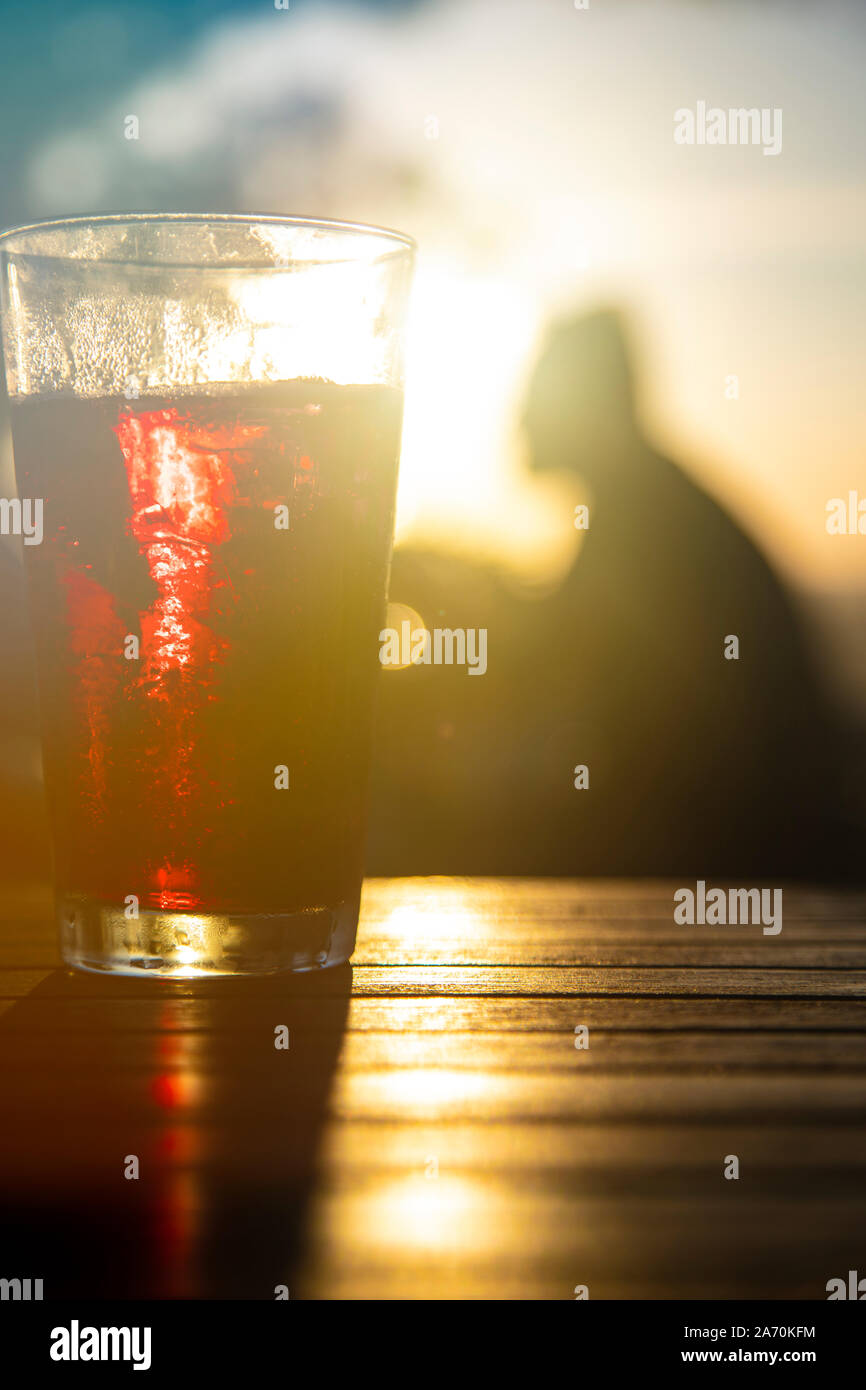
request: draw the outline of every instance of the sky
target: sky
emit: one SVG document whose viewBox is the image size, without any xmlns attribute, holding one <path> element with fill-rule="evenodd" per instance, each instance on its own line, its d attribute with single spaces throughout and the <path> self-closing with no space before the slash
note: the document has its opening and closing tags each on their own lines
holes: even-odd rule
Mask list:
<svg viewBox="0 0 866 1390">
<path fill-rule="evenodd" d="M 557 488 L 527 477 L 517 423 L 523 386 L 546 323 L 560 315 L 604 302 L 630 311 L 638 344 L 646 421 L 655 438 L 730 507 L 797 587 L 841 593 L 866 587 L 866 536 L 830 536 L 825 527 L 827 500 L 866 488 L 863 454 L 866 279 L 866 99 L 861 76 L 866 56 L 866 12 L 861 4 L 595 0 L 583 9 L 566 0 L 453 0 L 387 5 L 307 2 L 288 5 L 66 6 L 58 13 L 7 5 L 1 209 L 4 223 L 97 210 L 261 210 L 366 220 L 409 231 L 421 245 L 410 335 L 398 533 L 493 555 L 540 579 L 567 563 L 576 537 Z M 676 111 L 706 105 L 781 110 L 781 150 L 772 156 L 755 146 L 677 144 Z M 139 139 L 123 136 L 128 115 L 138 117 Z"/>
</svg>

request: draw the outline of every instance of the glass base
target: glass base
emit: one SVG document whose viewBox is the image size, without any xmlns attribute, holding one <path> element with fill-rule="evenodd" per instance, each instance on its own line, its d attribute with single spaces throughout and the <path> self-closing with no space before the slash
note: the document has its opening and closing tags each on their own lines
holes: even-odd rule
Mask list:
<svg viewBox="0 0 866 1390">
<path fill-rule="evenodd" d="M 262 914 L 224 914 L 144 909 L 133 919 L 128 919 L 124 908 L 113 907 L 87 898 L 67 897 L 59 903 L 61 950 L 64 961 L 74 968 L 94 972 L 179 979 L 219 976 L 253 976 L 322 969 L 348 961 L 354 947 L 359 903 L 292 913 Z"/>
</svg>

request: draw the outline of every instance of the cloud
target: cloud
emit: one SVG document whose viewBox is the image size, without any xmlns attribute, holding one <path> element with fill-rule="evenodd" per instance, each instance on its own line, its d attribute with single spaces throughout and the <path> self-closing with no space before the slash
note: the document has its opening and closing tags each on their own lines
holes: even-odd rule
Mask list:
<svg viewBox="0 0 866 1390">
<path fill-rule="evenodd" d="M 397 14 L 330 3 L 219 21 L 181 58 L 136 76 L 114 105 L 87 126 L 57 133 L 32 160 L 33 189 L 46 216 L 99 208 L 238 208 L 372 221 L 410 231 L 423 248 L 417 299 L 428 317 L 419 322 L 426 395 L 407 402 L 406 496 L 423 513 L 440 478 L 441 503 L 453 507 L 461 477 L 490 478 L 474 501 L 490 531 L 503 533 L 527 504 L 514 490 L 508 514 L 490 503 L 501 473 L 506 402 L 517 390 L 538 323 L 548 314 L 602 295 L 635 301 L 651 320 L 653 395 L 665 405 L 664 427 L 675 435 L 692 429 L 741 460 L 742 476 L 771 492 L 784 466 L 787 523 L 767 528 L 771 543 L 801 554 L 793 528 L 808 526 L 817 488 L 815 466 L 830 431 L 843 436 L 856 408 L 831 350 L 858 308 L 866 240 L 864 28 L 860 7 L 840 0 L 801 6 L 697 5 L 680 0 L 574 6 L 567 0 L 437 0 Z M 775 160 L 750 147 L 682 147 L 673 141 L 674 111 L 702 100 L 724 106 L 782 107 L 785 148 Z M 717 384 L 730 371 L 740 371 L 746 387 L 734 420 Z M 791 423 L 791 383 L 807 384 L 813 408 L 808 422 Z M 481 358 L 487 363 L 485 394 L 466 377 Z M 122 124 L 129 113 L 139 117 L 140 139 L 125 140 Z M 445 401 L 464 426 L 449 438 Z M 448 333 L 473 351 L 449 350 Z"/>
<path fill-rule="evenodd" d="M 832 234 L 856 242 L 866 226 L 866 201 L 831 174 L 841 139 L 854 143 L 842 164 L 863 153 L 864 97 L 853 77 L 861 54 L 856 43 L 827 44 L 832 10 L 843 34 L 850 7 L 838 3 L 799 10 L 795 24 L 776 7 L 715 9 L 678 3 L 599 5 L 583 11 L 556 0 L 440 0 L 396 17 L 370 9 L 324 4 L 222 21 L 206 32 L 189 54 L 136 80 L 113 107 L 84 130 L 60 133 L 33 159 L 32 184 L 40 205 L 51 215 L 92 207 L 206 205 L 210 197 L 252 208 L 412 224 L 428 245 L 506 264 L 538 248 L 537 279 L 557 282 L 591 262 L 622 266 L 643 259 L 715 255 L 725 233 L 764 255 Z M 685 150 L 672 142 L 672 111 L 697 99 L 785 107 L 785 151 L 771 182 L 752 149 Z M 823 188 L 822 217 L 773 216 L 770 201 L 784 187 L 788 199 Z M 124 118 L 138 116 L 139 140 L 124 139 Z M 841 118 L 835 102 L 860 106 Z M 681 233 L 671 248 L 671 224 Z"/>
</svg>

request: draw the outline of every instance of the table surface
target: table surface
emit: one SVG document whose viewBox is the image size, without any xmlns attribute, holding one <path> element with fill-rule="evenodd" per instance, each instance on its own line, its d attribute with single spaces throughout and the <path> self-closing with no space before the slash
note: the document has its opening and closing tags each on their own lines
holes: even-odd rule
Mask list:
<svg viewBox="0 0 866 1390">
<path fill-rule="evenodd" d="M 368 881 L 353 966 L 305 976 L 183 982 L 77 975 L 59 968 L 52 926 L 42 907 L 21 910 L 0 928 L 0 1048 L 4 1277 L 43 1277 L 45 1297 L 273 1298 L 283 1285 L 292 1298 L 572 1298 L 585 1285 L 591 1298 L 826 1298 L 826 1281 L 866 1267 L 866 894 L 785 888 L 783 932 L 766 937 L 759 926 L 680 926 L 673 923 L 673 884 L 603 881 L 399 879 Z M 289 1049 L 274 1047 L 279 1025 L 289 1028 Z"/>
</svg>

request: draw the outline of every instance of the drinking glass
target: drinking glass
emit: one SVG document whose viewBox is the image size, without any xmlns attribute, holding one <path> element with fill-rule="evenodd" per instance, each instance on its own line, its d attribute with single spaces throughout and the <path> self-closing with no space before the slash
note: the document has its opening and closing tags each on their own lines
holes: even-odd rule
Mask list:
<svg viewBox="0 0 866 1390">
<path fill-rule="evenodd" d="M 285 217 L 164 215 L 74 219 L 13 230 L 0 236 L 0 301 L 20 514 L 32 521 L 24 553 L 37 660 L 44 773 L 52 833 L 56 898 L 64 959 L 83 969 L 174 977 L 315 969 L 345 961 L 353 951 L 359 906 L 378 649 L 390 557 L 402 412 L 404 322 L 415 249 L 411 238 L 379 228 Z"/>
</svg>

